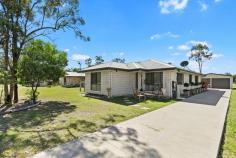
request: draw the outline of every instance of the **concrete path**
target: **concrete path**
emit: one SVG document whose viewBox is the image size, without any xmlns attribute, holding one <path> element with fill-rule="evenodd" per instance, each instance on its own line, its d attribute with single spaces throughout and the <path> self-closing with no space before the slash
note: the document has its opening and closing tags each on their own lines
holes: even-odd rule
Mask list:
<svg viewBox="0 0 236 158">
<path fill-rule="evenodd" d="M 40 153 L 34 156 L 34 158 L 95 158 L 99 157 L 110 158 L 159 158 L 216 158 L 217 156 L 219 146 L 231 91 L 229 90 L 209 90 L 209 91 L 163 108 L 143 115 L 124 122 L 117 125 L 92 134 L 89 134 L 78 141 L 70 142 Z"/>
</svg>

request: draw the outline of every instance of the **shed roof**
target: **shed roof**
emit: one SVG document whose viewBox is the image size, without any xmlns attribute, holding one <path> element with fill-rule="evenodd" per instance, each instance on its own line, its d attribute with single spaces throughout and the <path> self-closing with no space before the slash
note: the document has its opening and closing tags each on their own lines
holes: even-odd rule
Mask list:
<svg viewBox="0 0 236 158">
<path fill-rule="evenodd" d="M 70 77 L 84 77 L 85 75 L 85 73 L 69 72 L 66 72 L 65 76 Z"/>
</svg>

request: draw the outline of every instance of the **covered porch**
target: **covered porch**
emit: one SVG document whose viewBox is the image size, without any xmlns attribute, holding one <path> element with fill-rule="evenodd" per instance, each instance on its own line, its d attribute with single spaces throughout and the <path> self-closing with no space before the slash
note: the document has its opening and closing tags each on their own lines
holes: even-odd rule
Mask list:
<svg viewBox="0 0 236 158">
<path fill-rule="evenodd" d="M 169 76 L 170 76 L 168 71 L 136 71 L 138 72 L 134 72 L 135 78 L 135 82 L 134 84 L 135 86 L 133 90 L 134 91 L 134 95 L 141 96 L 145 98 L 148 97 L 162 97 L 171 98 L 172 96 L 171 92 L 170 91 L 170 80 Z"/>
</svg>

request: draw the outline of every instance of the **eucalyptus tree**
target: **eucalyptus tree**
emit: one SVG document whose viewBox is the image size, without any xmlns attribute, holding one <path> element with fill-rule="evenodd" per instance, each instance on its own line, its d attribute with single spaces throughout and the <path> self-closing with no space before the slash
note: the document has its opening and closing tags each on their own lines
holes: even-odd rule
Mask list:
<svg viewBox="0 0 236 158">
<path fill-rule="evenodd" d="M 203 64 L 206 60 L 210 60 L 211 59 L 213 55 L 210 51 L 208 46 L 206 44 L 202 44 L 201 43 L 194 45 L 191 50 L 191 53 L 189 59 L 191 59 L 197 62 L 199 68 L 199 72 L 202 73 L 202 70 Z"/>
<path fill-rule="evenodd" d="M 125 63 L 125 59 L 123 58 L 115 58 L 111 61 L 121 63 Z"/>
<path fill-rule="evenodd" d="M 88 67 L 92 66 L 92 60 L 93 59 L 89 58 L 85 60 L 85 63 L 87 66 Z"/>
<path fill-rule="evenodd" d="M 80 26 L 85 24 L 84 20 L 79 14 L 79 0 L 0 0 L 0 35 L 3 40 L 1 41 L 2 47 L 4 51 L 6 60 L 5 61 L 6 67 L 10 69 L 11 75 L 13 82 L 14 102 L 18 102 L 17 70 L 18 63 L 22 50 L 26 44 L 33 40 L 42 36 L 46 37 L 50 34 L 56 31 L 60 30 L 64 31 L 68 30 L 72 30 L 76 36 L 81 38 L 82 40 L 89 41 L 89 37 L 84 36 L 80 30 Z"/>
<path fill-rule="evenodd" d="M 95 56 L 95 65 L 98 65 L 104 63 L 104 58 L 103 60 L 102 56 Z"/>
</svg>

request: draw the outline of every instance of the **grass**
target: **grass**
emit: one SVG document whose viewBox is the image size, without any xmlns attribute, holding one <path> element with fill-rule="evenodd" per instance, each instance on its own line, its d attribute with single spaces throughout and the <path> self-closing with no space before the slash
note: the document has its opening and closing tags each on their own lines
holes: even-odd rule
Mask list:
<svg viewBox="0 0 236 158">
<path fill-rule="evenodd" d="M 39 89 L 40 94 L 39 99 L 45 102 L 42 106 L 37 107 L 30 110 L 17 113 L 13 113 L 5 116 L 0 116 L 0 157 L 27 157 L 46 149 L 71 140 L 77 139 L 87 133 L 93 132 L 97 130 L 137 116 L 142 114 L 168 105 L 176 101 L 172 100 L 163 102 L 153 100 L 149 100 L 139 103 L 139 106 L 128 106 L 130 105 L 138 103 L 136 99 L 128 97 L 117 97 L 109 100 L 105 100 L 83 97 L 80 95 L 79 88 L 47 87 L 43 87 Z M 25 93 L 27 89 L 26 87 L 20 87 L 20 99 L 26 99 Z"/>
<path fill-rule="evenodd" d="M 234 84 L 234 87 L 232 91 L 229 108 L 228 115 L 227 114 L 226 129 L 224 139 L 224 143 L 222 149 L 222 153 L 221 157 L 226 158 L 235 158 L 236 156 L 236 84 Z"/>
</svg>

